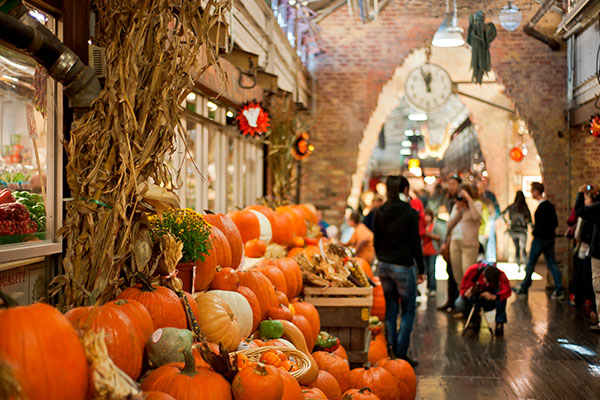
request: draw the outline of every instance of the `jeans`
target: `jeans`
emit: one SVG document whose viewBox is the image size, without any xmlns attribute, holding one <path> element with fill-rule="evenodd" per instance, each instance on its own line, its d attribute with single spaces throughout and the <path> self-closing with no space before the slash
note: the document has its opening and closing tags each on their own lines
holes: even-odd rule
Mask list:
<svg viewBox="0 0 600 400">
<path fill-rule="evenodd" d="M 425 266 L 425 270 L 427 277 L 427 286 L 428 290 L 433 291 L 437 290 L 436 280 L 435 273 L 435 267 L 437 255 L 423 256 Z"/>
<path fill-rule="evenodd" d="M 527 232 L 509 232 L 510 235 L 513 241 L 515 248 L 516 261 L 519 265 L 523 263 L 527 258 L 526 246 L 527 238 Z"/>
<path fill-rule="evenodd" d="M 385 318 L 386 334 L 388 343 L 392 348 L 396 357 L 406 357 L 408 350 L 415 316 L 416 306 L 417 285 L 415 268 L 379 262 L 378 269 L 386 303 L 386 314 Z M 397 326 L 399 311 L 401 306 L 401 317 L 400 330 Z"/>
<path fill-rule="evenodd" d="M 499 300 L 499 297 L 495 300 L 487 300 L 480 297 L 473 297 L 467 298 L 460 296 L 455 303 L 455 307 L 456 311 L 461 312 L 466 316 L 470 313 L 472 307 L 475 305 L 474 315 L 475 321 L 479 317 L 480 308 L 487 312 L 496 309 L 495 323 L 506 323 L 507 321 L 506 308 L 507 300 Z"/>
<path fill-rule="evenodd" d="M 560 271 L 555 260 L 554 239 L 544 239 L 534 238 L 530 249 L 529 260 L 526 267 L 526 274 L 525 278 L 521 284 L 522 291 L 527 292 L 532 283 L 532 276 L 538 259 L 541 254 L 544 254 L 548 268 L 552 273 L 555 284 L 556 291 L 558 294 L 562 293 L 562 280 Z"/>
<path fill-rule="evenodd" d="M 485 259 L 490 262 L 497 262 L 496 235 L 496 216 L 491 214 L 489 221 L 488 220 L 489 227 L 488 240 L 485 247 Z"/>
</svg>

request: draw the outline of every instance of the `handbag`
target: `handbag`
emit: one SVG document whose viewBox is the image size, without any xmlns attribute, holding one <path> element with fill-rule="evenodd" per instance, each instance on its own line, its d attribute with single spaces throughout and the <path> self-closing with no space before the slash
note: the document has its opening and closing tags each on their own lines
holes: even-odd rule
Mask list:
<svg viewBox="0 0 600 400">
<path fill-rule="evenodd" d="M 440 250 L 440 254 L 444 260 L 448 263 L 450 262 L 450 247 L 448 242 L 446 242 L 441 246 Z"/>
</svg>

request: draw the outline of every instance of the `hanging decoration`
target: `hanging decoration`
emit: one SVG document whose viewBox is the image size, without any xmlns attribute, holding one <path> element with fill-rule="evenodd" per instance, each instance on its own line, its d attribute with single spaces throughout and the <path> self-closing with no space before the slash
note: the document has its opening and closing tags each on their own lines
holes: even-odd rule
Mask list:
<svg viewBox="0 0 600 400">
<path fill-rule="evenodd" d="M 485 17 L 483 11 L 478 11 L 469 17 L 469 24 L 467 42 L 472 48 L 471 68 L 473 72 L 472 81 L 481 84 L 483 80 L 483 76 L 487 74 L 491 69 L 491 64 L 490 45 L 497 35 L 496 26 L 492 23 L 485 23 Z"/>
<path fill-rule="evenodd" d="M 505 30 L 510 31 L 514 31 L 518 29 L 521 23 L 522 19 L 522 13 L 520 9 L 515 5 L 514 5 L 512 0 L 508 0 L 508 4 L 501 9 L 499 18 L 500 24 Z"/>
<path fill-rule="evenodd" d="M 597 113 L 591 117 L 589 123 L 588 128 L 588 132 L 595 137 L 600 137 L 600 114 L 598 113 Z"/>
<path fill-rule="evenodd" d="M 515 161 L 518 162 L 522 161 L 524 157 L 525 156 L 521 147 L 514 147 L 510 150 L 509 154 L 510 158 Z"/>
<path fill-rule="evenodd" d="M 310 141 L 310 135 L 306 132 L 302 132 L 297 135 L 292 148 L 292 153 L 295 159 L 300 160 L 306 159 L 314 150 L 314 145 L 310 144 L 309 139 Z"/>
<path fill-rule="evenodd" d="M 259 136 L 267 132 L 270 125 L 270 121 L 268 113 L 265 111 L 259 103 L 252 101 L 253 102 L 248 102 L 243 105 L 238 112 L 236 119 L 240 133 L 244 135 L 249 135 L 252 137 Z"/>
</svg>

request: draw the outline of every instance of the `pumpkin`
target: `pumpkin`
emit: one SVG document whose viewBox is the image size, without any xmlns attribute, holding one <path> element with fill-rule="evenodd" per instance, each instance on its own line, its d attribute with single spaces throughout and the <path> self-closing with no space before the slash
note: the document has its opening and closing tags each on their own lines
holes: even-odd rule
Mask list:
<svg viewBox="0 0 600 400">
<path fill-rule="evenodd" d="M 196 296 L 196 302 L 199 308 L 202 312 L 198 319 L 198 324 L 201 330 L 209 342 L 220 343 L 229 351 L 235 351 L 241 340 L 240 328 L 232 310 L 227 303 L 214 293 L 210 292 L 206 292 Z"/>
<path fill-rule="evenodd" d="M 320 256 L 321 252 L 319 247 L 314 245 L 309 245 L 304 248 L 303 253 L 307 258 L 308 260 L 312 260 L 314 255 L 315 256 Z"/>
<path fill-rule="evenodd" d="M 292 318 L 292 323 L 297 326 L 302 333 L 305 339 L 309 351 L 312 351 L 315 343 L 314 336 L 312 329 L 308 320 L 302 315 L 296 313 Z"/>
<path fill-rule="evenodd" d="M 267 317 L 273 319 L 282 319 L 288 321 L 292 321 L 293 316 L 290 309 L 284 305 L 280 304 L 276 307 L 271 308 L 267 312 Z"/>
<path fill-rule="evenodd" d="M 377 367 L 370 368 L 366 367 L 352 370 L 349 375 L 349 380 L 351 388 L 358 389 L 369 387 L 373 393 L 377 395 L 382 400 L 396 400 L 401 399 L 397 384 L 392 374 L 383 368 Z"/>
<path fill-rule="evenodd" d="M 234 400 L 281 400 L 284 388 L 283 381 L 280 375 L 277 371 L 275 367 L 260 363 L 256 366 L 251 366 L 244 368 L 235 375 L 232 384 L 232 389 Z"/>
<path fill-rule="evenodd" d="M 303 237 L 299 236 L 295 236 L 297 237 L 294 237 L 292 244 L 295 247 L 303 247 L 307 244 L 306 243 Z"/>
<path fill-rule="evenodd" d="M 341 345 L 332 353 L 340 357 L 346 361 L 347 362 L 349 362 L 349 359 L 345 348 Z"/>
<path fill-rule="evenodd" d="M 258 239 L 251 239 L 245 243 L 244 247 L 245 255 L 251 258 L 260 258 L 264 256 L 266 252 L 266 243 Z"/>
<path fill-rule="evenodd" d="M 286 294 L 285 293 L 278 290 L 276 290 L 276 294 L 280 305 L 283 305 L 287 307 L 289 306 L 289 300 Z"/>
<path fill-rule="evenodd" d="M 146 391 L 148 392 L 143 392 L 144 398 L 144 400 L 175 400 L 175 398 L 165 393 L 156 391 Z"/>
<path fill-rule="evenodd" d="M 319 351 L 312 354 L 313 358 L 317 362 L 319 369 L 329 372 L 338 382 L 342 391 L 345 391 L 351 388 L 349 378 L 350 370 L 347 362 L 343 359 L 331 353 Z"/>
<path fill-rule="evenodd" d="M 222 268 L 221 266 L 217 266 L 215 276 L 209 287 L 213 290 L 219 290 L 236 291 L 239 283 L 239 278 L 238 271 L 234 269 L 230 268 Z"/>
<path fill-rule="evenodd" d="M 275 264 L 283 273 L 286 279 L 287 290 L 286 294 L 288 299 L 292 299 L 300 294 L 303 288 L 303 279 L 302 272 L 297 262 L 292 258 L 286 257 L 275 260 Z"/>
<path fill-rule="evenodd" d="M 328 399 L 326 396 L 320 389 L 316 388 L 307 387 L 303 387 L 302 390 L 303 395 L 305 400 L 310 400 L 323 399 L 327 400 Z"/>
<path fill-rule="evenodd" d="M 379 361 L 388 357 L 388 348 L 387 343 L 383 335 L 377 335 L 376 337 L 371 339 L 369 347 L 368 356 L 368 360 L 373 366 Z"/>
<path fill-rule="evenodd" d="M 207 254 L 203 255 L 203 259 L 196 260 L 196 272 L 194 284 L 194 291 L 201 291 L 209 287 L 210 284 L 213 280 L 216 274 L 216 269 L 219 265 L 220 258 L 224 257 L 225 250 L 222 249 L 224 236 L 216 227 L 211 226 L 211 233 L 208 238 L 210 245 L 210 249 Z"/>
<path fill-rule="evenodd" d="M 296 247 L 294 247 L 290 249 L 287 254 L 287 257 L 292 258 L 303 254 L 304 248 Z"/>
<path fill-rule="evenodd" d="M 377 395 L 373 394 L 370 388 L 366 387 L 360 389 L 351 389 L 345 392 L 341 400 L 381 400 Z"/>
<path fill-rule="evenodd" d="M 201 367 L 212 369 L 211 365 L 205 361 L 201 354 L 200 348 L 193 344 L 192 348 L 192 352 L 195 362 L 196 368 Z"/>
<path fill-rule="evenodd" d="M 251 269 L 250 271 L 243 273 L 240 278 L 240 285 L 250 288 L 256 295 L 259 301 L 261 308 L 261 320 L 265 319 L 266 317 L 267 310 L 278 305 L 278 300 L 273 285 L 263 273 Z"/>
<path fill-rule="evenodd" d="M 269 280 L 272 283 L 276 290 L 287 293 L 287 285 L 285 276 L 281 270 L 277 266 L 273 265 L 265 265 L 256 269 L 263 273 Z M 280 304 L 280 302 L 277 303 Z"/>
<path fill-rule="evenodd" d="M 386 369 L 393 376 L 397 383 L 401 399 L 414 399 L 416 396 L 416 391 L 417 379 L 413 368 L 407 361 L 393 357 L 391 358 L 387 358 L 379 361 L 376 366 Z"/>
<path fill-rule="evenodd" d="M 231 253 L 231 268 L 237 269 L 241 266 L 243 257 L 243 244 L 241 235 L 239 230 L 231 218 L 223 214 L 208 214 L 203 218 L 210 224 L 218 228 L 225 236 L 229 242 Z"/>
<path fill-rule="evenodd" d="M 283 392 L 281 400 L 303 400 L 304 398 L 301 387 L 296 379 L 292 375 L 285 371 L 279 368 L 276 369 L 282 379 L 283 385 Z"/>
<path fill-rule="evenodd" d="M 313 343 L 315 343 L 319 333 L 320 333 L 321 329 L 320 317 L 318 312 L 314 305 L 310 303 L 302 301 L 296 301 L 292 303 L 294 307 L 296 315 L 301 315 L 305 317 L 308 321 L 310 323 L 313 334 Z"/>
<path fill-rule="evenodd" d="M 178 400 L 231 400 L 231 388 L 229 384 L 223 376 L 207 368 L 200 367 L 196 368 L 194 358 L 190 352 L 184 352 L 185 364 L 181 363 L 173 363 L 160 367 L 149 374 L 142 384 L 142 390 L 147 391 L 157 391 L 166 393 Z"/>
<path fill-rule="evenodd" d="M 295 230 L 289 228 L 293 226 L 294 220 L 291 216 L 284 212 L 275 212 L 274 219 L 273 238 L 273 242 L 282 245 L 286 247 L 292 244 L 295 234 Z"/>
<path fill-rule="evenodd" d="M 374 275 L 372 269 L 372 268 L 368 261 L 360 257 L 354 257 L 353 260 L 365 273 L 369 278 L 374 279 Z"/>
<path fill-rule="evenodd" d="M 119 299 L 106 303 L 106 305 L 112 305 L 117 307 L 127 315 L 135 327 L 142 352 L 144 351 L 144 348 L 154 330 L 152 319 L 148 311 L 142 304 L 135 300 L 131 299 Z"/>
<path fill-rule="evenodd" d="M 253 239 L 259 239 L 266 243 L 270 243 L 272 238 L 272 229 L 268 218 L 256 210 L 246 209 L 247 210 L 233 211 L 228 215 L 239 229 L 243 243 Z"/>
<path fill-rule="evenodd" d="M 246 210 L 253 210 L 265 216 L 268 220 L 271 227 L 271 241 L 276 243 L 274 239 L 276 235 L 277 228 L 275 226 L 277 222 L 275 215 L 275 211 L 269 207 L 262 205 L 253 205 L 246 207 Z"/>
<path fill-rule="evenodd" d="M 191 351 L 194 338 L 193 333 L 187 329 L 169 328 L 159 328 L 152 334 L 150 339 L 146 345 L 147 362 L 150 368 L 157 368 L 166 364 L 174 362 L 184 362 L 183 350 L 187 349 Z"/>
<path fill-rule="evenodd" d="M 211 234 L 213 237 L 213 248 L 209 251 L 216 252 L 217 261 L 217 265 L 223 268 L 231 268 L 232 264 L 232 258 L 231 247 L 227 238 L 224 234 L 219 228 L 215 226 L 211 226 Z"/>
<path fill-rule="evenodd" d="M 108 354 L 117 367 L 118 367 L 135 380 L 139 377 L 142 368 L 143 350 L 143 345 L 140 344 L 136 328 L 125 312 L 115 305 L 79 307 L 68 310 L 65 316 L 73 325 L 78 330 L 84 330 L 91 329 L 96 332 L 104 329 L 105 335 L 104 340 L 107 348 Z"/>
<path fill-rule="evenodd" d="M 244 297 L 248 302 L 251 308 L 252 312 L 252 325 L 251 332 L 255 332 L 259 325 L 262 320 L 261 316 L 262 310 L 258 298 L 254 292 L 250 288 L 243 286 L 238 286 L 237 292 L 244 296 Z"/>
<path fill-rule="evenodd" d="M 294 230 L 296 236 L 305 237 L 307 229 L 306 222 L 304 218 L 304 213 L 300 210 L 294 208 L 290 206 L 280 206 L 282 207 L 277 207 L 276 211 L 281 212 L 287 213 L 291 218 L 293 222 L 292 226 Z"/>
<path fill-rule="evenodd" d="M 88 387 L 88 366 L 85 354 L 76 332 L 67 318 L 56 309 L 46 304 L 38 303 L 30 306 L 18 306 L 0 310 L 0 363 L 5 362 L 12 370 L 14 378 L 20 386 L 24 395 L 30 399 L 58 400 L 62 399 L 85 400 Z"/>
<path fill-rule="evenodd" d="M 163 286 L 140 284 L 135 287 L 127 288 L 118 295 L 116 299 L 132 299 L 137 301 L 143 305 L 148 311 L 152 320 L 154 329 L 169 327 L 173 327 L 183 329 L 187 329 L 187 318 L 181 301 L 177 295 L 171 290 Z M 197 307 L 195 307 L 193 299 L 188 297 L 189 302 L 196 317 L 198 312 Z"/>
<path fill-rule="evenodd" d="M 295 348 L 305 354 L 310 362 L 309 370 L 302 376 L 298 378 L 299 384 L 308 385 L 312 383 L 317 379 L 319 367 L 318 364 L 308 349 L 301 331 L 291 322 L 283 320 L 278 320 L 284 326 L 283 336 L 289 340 Z"/>
<path fill-rule="evenodd" d="M 249 303 L 243 295 L 237 292 L 217 290 L 214 290 L 209 292 L 218 296 L 226 302 L 231 309 L 240 328 L 240 334 L 244 337 L 248 336 L 252 333 L 253 321 L 253 312 Z"/>
<path fill-rule="evenodd" d="M 335 378 L 331 374 L 324 370 L 320 370 L 316 381 L 311 384 L 310 387 L 314 387 L 319 389 L 325 394 L 327 399 L 332 400 L 341 400 L 342 394 L 339 384 Z"/>
<path fill-rule="evenodd" d="M 373 289 L 373 302 L 371 310 L 371 315 L 377 316 L 381 321 L 385 320 L 386 307 L 385 303 L 385 299 L 380 279 L 376 277 L 372 279 L 376 285 Z"/>
<path fill-rule="evenodd" d="M 305 218 L 309 225 L 314 225 L 318 224 L 318 218 L 316 213 L 316 209 L 313 205 L 305 204 L 299 204 L 294 207 L 298 208 L 303 211 L 304 215 Z"/>
</svg>

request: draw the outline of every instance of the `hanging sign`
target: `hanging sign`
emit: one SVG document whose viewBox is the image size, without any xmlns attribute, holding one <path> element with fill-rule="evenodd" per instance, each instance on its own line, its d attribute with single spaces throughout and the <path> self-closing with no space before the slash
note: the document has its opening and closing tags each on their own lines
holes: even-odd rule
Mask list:
<svg viewBox="0 0 600 400">
<path fill-rule="evenodd" d="M 600 114 L 597 113 L 591 117 L 588 126 L 588 132 L 595 137 L 600 137 Z"/>
<path fill-rule="evenodd" d="M 509 153 L 510 158 L 518 162 L 522 161 L 524 157 L 524 154 L 521 147 L 515 147 L 511 149 Z"/>
<path fill-rule="evenodd" d="M 259 136 L 267 132 L 269 126 L 270 126 L 268 113 L 257 102 L 253 101 L 244 104 L 238 112 L 236 119 L 240 133 L 244 135 L 249 135 L 252 137 Z"/>
</svg>

